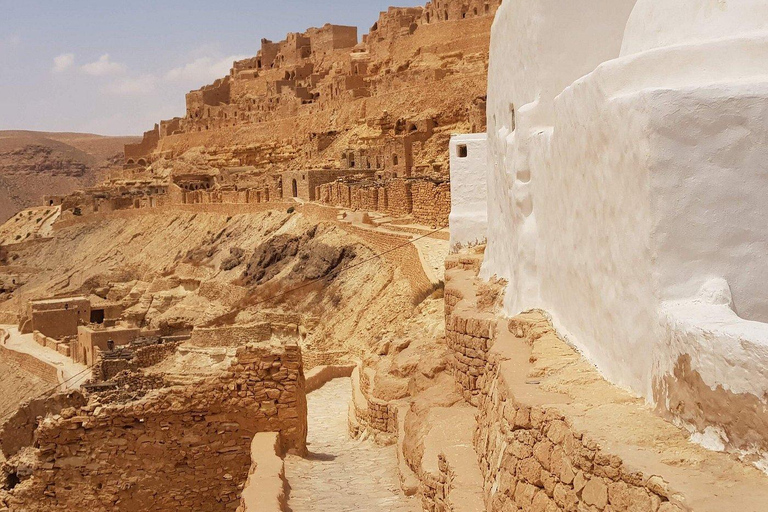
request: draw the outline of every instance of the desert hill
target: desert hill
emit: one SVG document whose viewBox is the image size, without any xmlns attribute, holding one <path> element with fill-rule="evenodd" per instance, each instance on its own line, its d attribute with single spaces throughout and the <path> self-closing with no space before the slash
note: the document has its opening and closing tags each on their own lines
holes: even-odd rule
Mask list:
<svg viewBox="0 0 768 512">
<path fill-rule="evenodd" d="M 44 195 L 63 195 L 94 184 L 100 180 L 104 172 L 121 162 L 124 144 L 135 141 L 135 137 L 108 137 L 91 134 L 69 133 L 52 133 L 28 131 L 0 131 L 0 221 L 4 222 L 21 209 L 42 203 Z"/>
</svg>

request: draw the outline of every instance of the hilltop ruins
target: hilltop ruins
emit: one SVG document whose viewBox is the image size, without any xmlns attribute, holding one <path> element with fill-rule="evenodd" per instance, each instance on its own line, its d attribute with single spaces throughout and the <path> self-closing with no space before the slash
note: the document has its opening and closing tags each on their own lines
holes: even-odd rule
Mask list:
<svg viewBox="0 0 768 512">
<path fill-rule="evenodd" d="M 421 7 L 389 8 L 360 40 L 356 28 L 326 24 L 275 42 L 264 40 L 254 57 L 234 63 L 229 75 L 188 94 L 185 117 L 162 121 L 125 149 L 124 165 L 101 183 L 19 213 L 0 228 L 0 370 L 9 376 L 0 380 L 0 511 L 139 510 L 526 512 L 763 512 L 768 502 L 765 266 L 759 259 L 768 247 L 763 149 L 766 88 L 762 73 L 768 11 L 764 1 L 642 0 L 438 0 Z"/>
</svg>

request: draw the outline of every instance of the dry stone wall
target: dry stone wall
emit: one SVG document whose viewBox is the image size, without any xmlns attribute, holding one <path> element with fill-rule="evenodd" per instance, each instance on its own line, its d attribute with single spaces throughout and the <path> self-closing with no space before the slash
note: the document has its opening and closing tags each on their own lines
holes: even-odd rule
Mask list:
<svg viewBox="0 0 768 512">
<path fill-rule="evenodd" d="M 394 179 L 384 183 L 373 183 L 367 184 L 347 183 L 339 181 L 322 185 L 317 188 L 315 196 L 320 203 L 348 208 L 379 212 L 395 216 L 412 215 L 415 222 L 436 227 L 447 226 L 451 207 L 450 190 L 450 183 L 438 183 L 421 179 Z"/>
<path fill-rule="evenodd" d="M 350 424 L 350 433 L 354 438 L 364 433 L 370 433 L 376 441 L 382 444 L 391 444 L 396 441 L 398 424 L 397 416 L 398 402 L 388 402 L 375 397 L 370 394 L 372 371 L 368 371 L 360 364 L 352 373 L 353 394 L 352 402 L 354 417 Z"/>
<path fill-rule="evenodd" d="M 240 502 L 240 494 L 251 467 L 250 444 L 256 432 L 279 432 L 282 446 L 304 453 L 306 442 L 306 401 L 299 345 L 266 344 L 239 348 L 236 361 L 224 374 L 193 386 L 162 389 L 138 401 L 122 405 L 104 406 L 92 403 L 83 408 L 66 410 L 59 416 L 46 420 L 36 433 L 40 462 L 30 477 L 18 485 L 4 497 L 11 511 L 53 511 L 76 510 L 102 511 L 169 510 L 236 510 Z"/>
<path fill-rule="evenodd" d="M 446 324 L 446 338 L 452 353 L 451 361 L 454 378 L 466 401 L 475 406 L 479 405 L 481 386 L 481 380 L 486 374 L 488 366 L 488 352 L 493 344 L 495 318 L 489 314 L 460 311 L 455 311 L 452 315 L 448 316 Z"/>
<path fill-rule="evenodd" d="M 110 380 L 122 371 L 132 371 L 153 366 L 161 362 L 173 353 L 182 341 L 176 341 L 140 347 L 133 351 L 133 357 L 130 359 L 100 359 L 93 369 L 93 374 L 97 380 L 103 381 Z"/>
<path fill-rule="evenodd" d="M 668 500 L 672 495 L 663 479 L 657 476 L 651 477 L 629 470 L 620 458 L 604 450 L 586 434 L 577 431 L 566 417 L 554 408 L 533 406 L 513 394 L 500 375 L 499 365 L 505 359 L 492 354 L 487 373 L 489 377 L 482 382 L 477 428 L 474 441 L 484 478 L 486 509 L 490 512 L 513 510 L 552 512 L 560 511 L 671 512 L 684 510 Z M 524 328 L 517 331 L 521 337 L 539 336 Z M 525 341 L 529 344 L 534 341 L 530 338 Z"/>
<path fill-rule="evenodd" d="M 39 425 L 41 419 L 49 415 L 59 414 L 63 409 L 73 407 L 82 407 L 86 402 L 84 397 L 78 390 L 66 393 L 62 393 L 51 396 L 44 396 L 30 400 L 21 405 L 13 415 L 7 419 L 0 429 L 0 448 L 6 457 L 10 457 L 19 452 L 22 448 L 33 444 L 35 431 Z"/>
</svg>

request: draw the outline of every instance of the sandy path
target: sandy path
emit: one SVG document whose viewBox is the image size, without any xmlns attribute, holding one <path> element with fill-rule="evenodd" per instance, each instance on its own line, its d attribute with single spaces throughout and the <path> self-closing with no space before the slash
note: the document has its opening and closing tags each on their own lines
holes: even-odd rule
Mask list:
<svg viewBox="0 0 768 512">
<path fill-rule="evenodd" d="M 10 336 L 4 346 L 8 349 L 33 356 L 39 360 L 49 364 L 57 369 L 59 373 L 59 382 L 66 382 L 67 389 L 76 389 L 91 377 L 91 372 L 86 370 L 86 366 L 80 363 L 76 363 L 70 358 L 59 353 L 54 350 L 41 346 L 34 341 L 32 334 L 21 334 L 16 326 L 1 326 Z"/>
<path fill-rule="evenodd" d="M 351 395 L 351 383 L 349 379 L 336 379 L 308 396 L 309 420 L 308 448 L 311 454 L 306 459 L 292 455 L 286 457 L 286 476 L 291 486 L 289 505 L 293 512 L 341 512 L 376 511 L 407 512 L 420 510 L 418 500 L 404 496 L 400 490 L 395 446 L 380 447 L 371 441 L 359 441 L 350 438 L 347 427 L 347 408 Z"/>
</svg>

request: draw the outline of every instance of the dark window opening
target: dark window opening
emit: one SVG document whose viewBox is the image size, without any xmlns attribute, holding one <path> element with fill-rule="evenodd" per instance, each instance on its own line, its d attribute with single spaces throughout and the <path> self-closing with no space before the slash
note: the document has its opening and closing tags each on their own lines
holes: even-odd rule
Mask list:
<svg viewBox="0 0 768 512">
<path fill-rule="evenodd" d="M 467 145 L 458 145 L 457 148 L 457 156 L 460 158 L 466 158 L 468 155 L 468 150 Z"/>
<path fill-rule="evenodd" d="M 90 317 L 90 323 L 97 324 L 103 324 L 105 319 L 105 309 L 92 309 Z"/>
<path fill-rule="evenodd" d="M 292 197 L 296 197 L 298 196 L 298 192 L 297 183 L 296 179 L 293 179 L 292 182 Z"/>
</svg>

